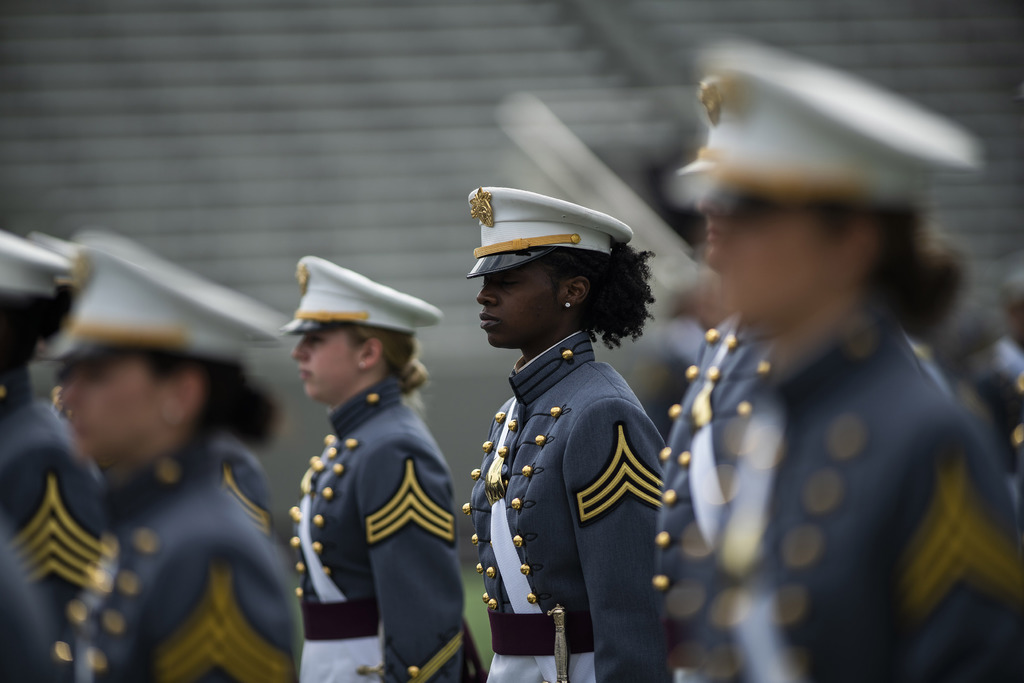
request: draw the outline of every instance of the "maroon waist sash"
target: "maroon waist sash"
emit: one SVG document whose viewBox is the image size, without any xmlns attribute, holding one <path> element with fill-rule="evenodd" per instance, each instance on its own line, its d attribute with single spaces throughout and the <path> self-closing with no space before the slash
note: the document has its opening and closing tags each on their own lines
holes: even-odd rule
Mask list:
<svg viewBox="0 0 1024 683">
<path fill-rule="evenodd" d="M 544 613 L 526 614 L 502 613 L 492 611 L 488 613 L 490 624 L 493 650 L 495 654 L 521 656 L 550 656 L 554 654 L 555 631 L 553 619 Z M 566 634 L 570 653 L 576 654 L 594 651 L 593 626 L 590 613 L 583 611 L 566 612 Z"/>
<path fill-rule="evenodd" d="M 376 636 L 379 630 L 379 617 L 377 601 L 373 598 L 335 603 L 301 602 L 305 639 L 310 640 L 340 640 Z"/>
</svg>

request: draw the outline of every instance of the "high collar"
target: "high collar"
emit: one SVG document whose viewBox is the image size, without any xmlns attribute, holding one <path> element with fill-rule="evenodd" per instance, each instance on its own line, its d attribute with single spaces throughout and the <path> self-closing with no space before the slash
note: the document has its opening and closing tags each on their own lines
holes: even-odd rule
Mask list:
<svg viewBox="0 0 1024 683">
<path fill-rule="evenodd" d="M 401 390 L 397 378 L 390 376 L 380 382 L 357 395 L 331 412 L 329 418 L 337 435 L 343 436 L 349 433 L 382 409 L 401 403 Z"/>
<path fill-rule="evenodd" d="M 583 331 L 576 333 L 556 344 L 535 358 L 518 372 L 513 371 L 509 378 L 512 389 L 518 402 L 527 406 L 574 371 L 586 364 L 595 360 L 595 355 L 588 334 Z"/>
<path fill-rule="evenodd" d="M 27 366 L 22 366 L 0 374 L 0 419 L 32 401 L 31 385 Z"/>
<path fill-rule="evenodd" d="M 161 457 L 122 481 L 111 481 L 112 471 L 107 472 L 109 485 L 107 497 L 107 504 L 112 520 L 116 521 L 134 518 L 143 511 L 158 504 L 167 498 L 175 495 L 181 488 L 201 482 L 218 481 L 215 471 L 217 464 L 211 453 L 206 439 L 200 438 L 193 441 L 178 451 Z"/>
<path fill-rule="evenodd" d="M 831 339 L 809 355 L 808 362 L 784 376 L 777 379 L 775 385 L 784 402 L 791 408 L 814 400 L 817 393 L 822 387 L 835 386 L 851 376 L 863 370 L 864 364 L 883 356 L 910 356 L 902 330 L 887 312 L 876 307 L 866 306 L 850 317 Z"/>
</svg>

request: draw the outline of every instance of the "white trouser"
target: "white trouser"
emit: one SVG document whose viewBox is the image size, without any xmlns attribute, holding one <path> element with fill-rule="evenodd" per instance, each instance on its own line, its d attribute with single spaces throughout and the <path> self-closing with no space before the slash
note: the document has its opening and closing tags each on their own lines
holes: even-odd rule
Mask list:
<svg viewBox="0 0 1024 683">
<path fill-rule="evenodd" d="M 488 677 L 488 683 L 542 683 L 546 681 L 538 665 L 536 657 L 528 656 L 500 655 L 496 654 L 493 658 Z M 596 676 L 594 668 L 594 653 L 583 653 L 570 656 L 569 679 L 572 683 L 596 683 Z"/>
<path fill-rule="evenodd" d="M 300 672 L 300 683 L 379 683 L 381 677 L 374 673 L 361 675 L 356 672 L 359 666 L 375 667 L 381 663 L 381 644 L 378 636 L 360 638 L 337 640 L 306 640 L 303 647 Z"/>
</svg>

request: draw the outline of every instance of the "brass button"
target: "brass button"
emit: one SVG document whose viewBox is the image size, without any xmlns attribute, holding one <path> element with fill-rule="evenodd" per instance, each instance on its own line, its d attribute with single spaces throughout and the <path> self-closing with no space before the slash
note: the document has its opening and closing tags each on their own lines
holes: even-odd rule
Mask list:
<svg viewBox="0 0 1024 683">
<path fill-rule="evenodd" d="M 507 446 L 503 446 L 498 449 L 497 454 L 498 456 L 503 458 L 507 456 L 509 450 Z"/>
<path fill-rule="evenodd" d="M 813 474 L 808 480 L 803 490 L 802 500 L 807 510 L 813 514 L 821 515 L 830 512 L 836 508 L 843 498 L 844 488 L 843 482 L 838 472 L 834 469 L 824 469 Z"/>
<path fill-rule="evenodd" d="M 748 417 L 752 412 L 752 406 L 750 402 L 746 401 L 743 401 L 738 404 L 737 409 L 737 414 L 741 417 Z"/>
<path fill-rule="evenodd" d="M 322 554 L 323 550 L 323 543 L 315 540 L 312 544 L 312 548 L 314 552 L 318 555 Z"/>
<path fill-rule="evenodd" d="M 676 491 L 672 489 L 668 489 L 663 492 L 662 497 L 663 503 L 669 506 L 673 506 L 677 502 L 678 498 Z"/>
<path fill-rule="evenodd" d="M 562 413 L 562 408 L 557 406 L 550 409 L 550 415 L 554 418 L 558 418 Z"/>
<path fill-rule="evenodd" d="M 500 424 L 504 421 L 506 417 L 506 413 L 502 412 L 498 412 L 497 414 L 496 412 L 495 419 L 494 417 L 496 423 Z"/>
<path fill-rule="evenodd" d="M 301 544 L 301 540 L 298 536 L 294 536 L 290 539 L 290 543 L 291 547 L 295 548 L 299 548 Z"/>
<path fill-rule="evenodd" d="M 668 412 L 668 416 L 673 420 L 677 419 L 680 415 L 682 411 L 682 406 L 679 404 L 674 404 L 669 408 Z"/>
<path fill-rule="evenodd" d="M 824 552 L 824 535 L 818 527 L 806 524 L 790 530 L 782 540 L 782 556 L 785 563 L 788 567 L 796 569 L 806 568 L 817 562 Z"/>
<path fill-rule="evenodd" d="M 301 573 L 305 573 L 306 569 L 306 565 L 302 562 L 300 561 L 296 563 L 295 568 L 296 572 Z"/>
<path fill-rule="evenodd" d="M 681 539 L 681 546 L 684 554 L 691 559 L 703 559 L 710 556 L 711 550 L 696 522 L 690 522 L 684 529 Z"/>
<path fill-rule="evenodd" d="M 485 441 L 482 446 L 484 454 L 489 454 L 493 448 L 494 445 L 492 441 Z"/>
<path fill-rule="evenodd" d="M 472 510 L 471 504 L 468 502 L 462 506 L 462 512 L 466 515 L 470 515 Z"/>
<path fill-rule="evenodd" d="M 73 625 L 78 626 L 84 623 L 88 618 L 88 608 L 82 600 L 75 598 L 68 602 L 66 608 L 66 615 L 69 622 Z"/>
<path fill-rule="evenodd" d="M 497 571 L 495 567 L 491 566 L 486 569 L 486 574 L 488 578 L 495 578 L 497 575 Z"/>
<path fill-rule="evenodd" d="M 296 597 L 301 598 L 303 597 L 304 592 L 302 588 L 300 587 L 296 587 L 295 589 L 295 593 Z"/>
<path fill-rule="evenodd" d="M 710 344 L 714 344 L 718 342 L 721 336 L 718 330 L 714 328 L 709 328 L 706 332 L 705 336 L 706 342 Z"/>
<path fill-rule="evenodd" d="M 523 543 L 524 543 L 523 538 L 519 535 L 518 534 L 513 537 L 513 542 L 516 547 L 522 547 Z"/>
<path fill-rule="evenodd" d="M 1015 447 L 1019 448 L 1024 442 L 1024 424 L 1018 424 L 1014 429 L 1011 437 L 1012 443 Z"/>
<path fill-rule="evenodd" d="M 137 551 L 143 554 L 155 554 L 159 548 L 159 538 L 155 532 L 148 528 L 140 527 L 133 532 L 132 540 L 133 544 Z"/>
<path fill-rule="evenodd" d="M 548 438 L 544 435 L 537 435 L 534 440 L 535 444 L 538 446 L 544 446 Z"/>
<path fill-rule="evenodd" d="M 666 597 L 665 608 L 669 616 L 678 619 L 688 619 L 696 615 L 704 604 L 706 593 L 704 587 L 700 582 L 692 580 L 683 580 L 674 585 Z"/>
<path fill-rule="evenodd" d="M 354 438 L 348 438 L 345 442 L 345 446 L 348 450 L 352 450 L 356 448 L 359 444 L 358 440 Z"/>
<path fill-rule="evenodd" d="M 682 467 L 688 467 L 691 461 L 692 457 L 690 451 L 684 451 L 678 456 L 677 461 L 678 465 Z"/>
<path fill-rule="evenodd" d="M 472 480 L 475 481 L 479 479 L 481 475 L 481 469 L 477 468 L 471 471 L 470 475 Z"/>
<path fill-rule="evenodd" d="M 837 417 L 828 427 L 826 433 L 826 448 L 833 459 L 841 461 L 848 460 L 856 456 L 863 451 L 867 441 L 867 429 L 862 419 L 854 413 L 847 413 Z"/>
<path fill-rule="evenodd" d="M 509 431 L 513 432 L 517 431 L 518 425 L 517 419 L 513 419 L 509 421 L 508 426 Z"/>
<path fill-rule="evenodd" d="M 493 611 L 493 610 L 497 610 L 498 604 L 496 600 L 492 598 L 487 603 L 488 608 Z"/>
<path fill-rule="evenodd" d="M 773 619 L 781 626 L 792 626 L 802 621 L 808 612 L 810 600 L 807 589 L 802 586 L 793 584 L 780 587 L 775 595 Z"/>
<path fill-rule="evenodd" d="M 318 473 L 323 471 L 326 467 L 322 460 L 318 455 L 310 459 L 310 465 L 314 472 Z"/>
<path fill-rule="evenodd" d="M 739 346 L 739 342 L 738 338 L 735 335 L 731 334 L 726 336 L 725 343 L 729 351 L 735 350 Z"/>
<path fill-rule="evenodd" d="M 326 454 L 329 459 L 333 459 L 337 457 L 338 452 L 337 448 L 332 446 L 327 450 Z"/>
<path fill-rule="evenodd" d="M 770 362 L 766 360 L 759 361 L 757 368 L 757 373 L 761 378 L 765 377 L 770 374 L 771 368 Z"/>
<path fill-rule="evenodd" d="M 523 476 L 528 477 L 532 476 L 533 471 L 533 467 L 529 465 L 527 465 L 523 467 L 521 471 Z"/>
<path fill-rule="evenodd" d="M 483 574 L 484 570 L 484 569 L 481 563 L 477 563 L 476 568 L 476 572 L 479 574 Z"/>
<path fill-rule="evenodd" d="M 690 365 L 685 372 L 685 376 L 688 381 L 692 382 L 698 378 L 699 374 L 699 367 L 696 365 Z"/>
<path fill-rule="evenodd" d="M 661 462 L 665 462 L 671 457 L 672 451 L 671 447 L 667 446 L 661 450 L 659 454 L 659 459 Z"/>
<path fill-rule="evenodd" d="M 419 667 L 413 665 L 407 668 L 407 673 L 410 679 L 414 679 L 418 677 L 420 673 Z"/>
<path fill-rule="evenodd" d="M 478 545 L 479 539 L 478 540 L 478 536 L 475 532 L 471 537 L 471 542 L 474 546 Z"/>
<path fill-rule="evenodd" d="M 1018 393 L 1024 395 L 1024 372 L 1020 373 L 1016 380 L 1016 385 Z"/>
<path fill-rule="evenodd" d="M 652 578 L 652 583 L 655 589 L 662 592 L 667 591 L 671 584 L 669 577 L 665 575 L 657 575 Z"/>
<path fill-rule="evenodd" d="M 6 399 L 8 391 L 5 385 L 0 385 L 0 401 L 2 401 Z"/>
<path fill-rule="evenodd" d="M 518 510 L 522 508 L 522 503 L 520 499 L 519 498 L 515 498 L 511 501 L 510 505 L 514 510 Z"/>
<path fill-rule="evenodd" d="M 723 629 L 735 627 L 741 623 L 749 613 L 751 606 L 751 597 L 748 591 L 740 588 L 726 588 L 713 601 L 710 607 L 710 618 L 713 624 L 719 628 Z"/>
<path fill-rule="evenodd" d="M 537 596 L 535 594 L 531 592 L 532 593 L 528 593 L 527 598 L 528 603 L 532 604 L 536 604 L 538 600 Z"/>
<path fill-rule="evenodd" d="M 371 393 L 366 396 L 366 401 L 370 406 L 377 405 L 380 401 L 380 395 L 376 393 Z"/>
<path fill-rule="evenodd" d="M 300 508 L 298 506 L 294 506 L 289 509 L 289 514 L 293 522 L 297 523 L 300 522 L 302 517 Z"/>
<path fill-rule="evenodd" d="M 93 672 L 99 674 L 103 674 L 107 672 L 108 668 L 108 663 L 106 655 L 100 650 L 94 647 L 90 647 L 87 651 L 86 656 L 90 667 Z"/>
<path fill-rule="evenodd" d="M 719 368 L 714 366 L 707 369 L 707 379 L 712 382 L 718 382 L 721 378 L 721 372 Z"/>
<path fill-rule="evenodd" d="M 182 473 L 180 464 L 174 460 L 169 458 L 164 458 L 157 461 L 155 468 L 155 475 L 158 481 L 165 485 L 174 485 L 180 481 Z"/>
<path fill-rule="evenodd" d="M 332 575 L 332 571 L 331 567 L 327 566 L 323 566 L 322 569 L 324 573 L 327 577 Z"/>
<path fill-rule="evenodd" d="M 58 663 L 63 664 L 72 662 L 73 658 L 72 651 L 68 643 L 63 641 L 58 641 L 53 645 L 52 653 L 53 659 Z"/>
<path fill-rule="evenodd" d="M 569 349 L 565 349 L 561 351 L 561 356 L 563 360 L 568 361 L 572 360 L 574 356 L 573 352 Z"/>
<path fill-rule="evenodd" d="M 527 575 L 527 576 L 531 574 L 531 568 L 529 564 L 523 564 L 521 565 L 520 570 L 523 575 Z"/>
<path fill-rule="evenodd" d="M 123 634 L 126 627 L 124 618 L 122 614 L 112 609 L 107 609 L 102 613 L 101 621 L 104 629 L 112 635 L 118 636 Z"/>
<path fill-rule="evenodd" d="M 336 442 L 337 438 L 334 434 L 329 434 L 324 437 L 324 446 L 330 446 Z"/>
<path fill-rule="evenodd" d="M 655 538 L 655 542 L 660 548 L 664 549 L 669 547 L 671 543 L 671 538 L 670 534 L 666 531 L 660 531 Z"/>
<path fill-rule="evenodd" d="M 482 595 L 482 600 L 486 605 L 489 600 L 489 594 L 485 591 Z"/>
<path fill-rule="evenodd" d="M 131 571 L 127 570 L 121 570 L 118 574 L 115 580 L 115 584 L 119 592 L 123 595 L 130 597 L 138 595 L 141 589 L 141 583 L 138 575 Z"/>
<path fill-rule="evenodd" d="M 335 463 L 332 468 L 333 473 L 337 476 L 339 476 L 343 474 L 345 470 L 345 466 L 341 463 Z"/>
<path fill-rule="evenodd" d="M 312 521 L 316 527 L 321 528 L 325 527 L 325 518 L 319 514 L 314 516 Z"/>
<path fill-rule="evenodd" d="M 334 496 L 334 490 L 330 487 L 326 487 L 322 490 L 321 494 L 327 501 L 332 500 Z"/>
<path fill-rule="evenodd" d="M 90 586 L 94 591 L 103 595 L 109 594 L 113 589 L 113 578 L 110 573 L 97 564 L 92 564 L 88 570 Z"/>
</svg>

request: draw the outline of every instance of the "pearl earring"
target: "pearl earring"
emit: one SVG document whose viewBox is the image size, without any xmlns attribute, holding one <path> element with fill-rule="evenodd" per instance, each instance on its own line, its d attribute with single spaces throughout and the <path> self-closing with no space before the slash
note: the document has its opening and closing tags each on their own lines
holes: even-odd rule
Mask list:
<svg viewBox="0 0 1024 683">
<path fill-rule="evenodd" d="M 564 308 L 570 308 L 571 306 L 570 302 L 565 302 L 564 306 L 566 307 Z"/>
</svg>

